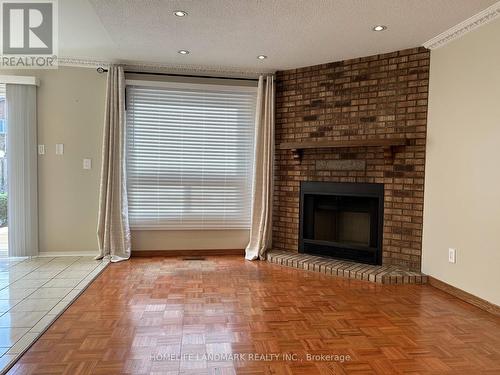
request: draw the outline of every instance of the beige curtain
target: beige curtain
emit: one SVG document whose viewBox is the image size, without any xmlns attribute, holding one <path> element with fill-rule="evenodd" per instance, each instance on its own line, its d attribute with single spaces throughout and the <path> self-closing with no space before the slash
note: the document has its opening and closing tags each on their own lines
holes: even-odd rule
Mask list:
<svg viewBox="0 0 500 375">
<path fill-rule="evenodd" d="M 261 76 L 259 79 L 256 112 L 255 150 L 254 163 L 253 190 L 252 213 L 250 237 L 250 241 L 247 246 L 245 258 L 249 260 L 255 260 L 264 257 L 266 251 L 271 245 L 271 240 L 272 224 L 271 220 L 273 180 L 274 138 L 274 76 L 269 76 L 265 77 Z"/>
<path fill-rule="evenodd" d="M 112 262 L 116 262 L 128 259 L 131 253 L 131 244 L 128 212 L 125 153 L 126 141 L 125 100 L 125 80 L 123 68 L 119 66 L 110 66 L 108 73 L 103 138 L 99 210 L 97 234 L 100 253 L 96 260 L 109 255 Z"/>
</svg>

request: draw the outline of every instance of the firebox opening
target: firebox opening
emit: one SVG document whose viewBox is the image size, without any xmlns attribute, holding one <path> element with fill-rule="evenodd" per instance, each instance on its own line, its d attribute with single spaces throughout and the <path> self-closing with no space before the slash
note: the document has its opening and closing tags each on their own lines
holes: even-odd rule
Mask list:
<svg viewBox="0 0 500 375">
<path fill-rule="evenodd" d="M 383 198 L 383 187 L 376 184 L 346 184 L 311 182 L 304 182 L 301 188 L 301 237 L 298 251 L 329 256 L 373 264 L 381 264 L 381 249 Z"/>
</svg>

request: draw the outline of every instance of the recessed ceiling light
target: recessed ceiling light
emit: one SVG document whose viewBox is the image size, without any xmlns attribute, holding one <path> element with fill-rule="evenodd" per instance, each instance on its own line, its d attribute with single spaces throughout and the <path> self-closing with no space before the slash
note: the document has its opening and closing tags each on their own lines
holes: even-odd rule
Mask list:
<svg viewBox="0 0 500 375">
<path fill-rule="evenodd" d="M 186 55 L 190 53 L 188 50 L 179 50 L 178 53 L 182 55 Z"/>
<path fill-rule="evenodd" d="M 260 60 L 264 60 L 267 59 L 267 56 L 265 55 L 260 55 L 256 57 Z"/>
<path fill-rule="evenodd" d="M 377 25 L 373 27 L 372 30 L 377 32 L 386 30 L 387 28 L 387 26 L 383 25 Z"/>
<path fill-rule="evenodd" d="M 188 15 L 188 13 L 184 11 L 180 10 L 177 10 L 176 12 L 175 10 L 173 14 L 178 17 L 184 17 Z"/>
</svg>

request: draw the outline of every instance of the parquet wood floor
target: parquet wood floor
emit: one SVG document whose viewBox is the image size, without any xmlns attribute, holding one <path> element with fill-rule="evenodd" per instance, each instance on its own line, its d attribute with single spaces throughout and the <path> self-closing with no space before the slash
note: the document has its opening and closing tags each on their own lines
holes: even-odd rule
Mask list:
<svg viewBox="0 0 500 375">
<path fill-rule="evenodd" d="M 500 374 L 500 319 L 427 285 L 383 285 L 355 280 L 344 279 L 263 262 L 249 262 L 235 256 L 207 257 L 207 261 L 184 261 L 179 258 L 134 258 L 127 262 L 110 265 L 60 318 L 39 339 L 10 370 L 9 374 L 168 374 L 276 374 Z M 342 363 L 342 357 L 307 358 L 307 354 L 345 356 Z M 278 357 L 258 357 L 253 353 L 282 355 Z"/>
</svg>

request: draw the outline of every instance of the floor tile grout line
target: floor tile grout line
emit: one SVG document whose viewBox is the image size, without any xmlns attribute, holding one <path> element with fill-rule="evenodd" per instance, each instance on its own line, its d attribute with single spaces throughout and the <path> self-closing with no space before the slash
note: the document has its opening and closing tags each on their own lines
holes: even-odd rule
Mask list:
<svg viewBox="0 0 500 375">
<path fill-rule="evenodd" d="M 37 265 L 39 266 L 35 268 L 24 275 L 17 280 L 16 281 L 17 281 L 36 271 L 41 267 L 49 263 L 55 259 L 56 258 L 51 258 L 53 259 L 49 259 L 47 262 Z M 15 264 L 11 267 L 9 267 L 9 269 L 14 267 L 22 263 L 29 261 L 31 259 L 26 259 L 21 262 Z M 3 288 L 0 289 L 1 290 L 2 290 L 8 287 L 15 282 L 15 281 L 13 283 L 9 283 L 8 285 Z M 38 257 L 36 258 L 32 258 L 35 259 L 43 259 Z"/>
<path fill-rule="evenodd" d="M 43 263 L 36 268 L 30 271 L 18 279 L 19 281 L 22 277 L 23 278 L 33 272 L 45 264 Z M 26 259 L 21 262 L 17 263 L 10 267 L 9 266 L 9 270 L 17 265 L 27 261 L 31 259 Z M 9 283 L 9 284 L 2 288 L 0 288 L 0 290 L 2 290 L 10 286 L 13 283 Z M 50 260 L 46 263 L 48 263 L 52 260 Z M 14 282 L 17 281 L 16 279 Z"/>
<path fill-rule="evenodd" d="M 0 374 L 5 374 L 29 348 L 33 345 L 54 322 L 61 316 L 92 283 L 107 267 L 110 262 L 106 262 L 104 267 L 102 267 L 98 273 L 90 280 L 88 282 L 71 301 L 68 301 L 68 304 L 57 314 L 53 314 L 55 315 L 52 321 L 39 333 L 31 332 L 36 334 L 34 340 L 30 343 L 22 350 L 17 354 L 8 354 L 8 351 L 0 357 L 0 358 L 6 355 L 12 355 L 15 357 L 2 369 L 0 369 Z M 90 271 L 85 277 L 83 277 L 78 285 L 101 265 L 103 263 L 102 261 L 93 268 Z M 29 329 L 25 334 L 20 337 L 9 349 L 9 350 L 17 344 L 26 334 L 30 333 Z M 32 329 L 42 318 L 50 314 L 47 313 L 34 324 L 30 327 L 23 327 Z M 72 289 L 72 290 L 76 290 L 76 286 Z M 62 302 L 63 298 L 59 301 Z M 71 263 L 74 264 L 75 262 Z"/>
<path fill-rule="evenodd" d="M 85 276 L 83 276 L 78 284 L 72 287 L 70 291 L 62 297 L 60 297 L 59 302 L 50 309 L 38 320 L 30 327 L 1 327 L 4 328 L 27 328 L 28 332 L 23 335 L 10 346 L 8 347 L 9 349 L 16 345 L 26 334 L 30 333 L 30 330 L 40 322 L 45 316 L 50 315 L 50 311 L 61 302 L 63 302 L 64 298 L 70 293 L 75 290 L 78 285 L 100 266 L 101 263 L 97 263 L 94 267 L 87 272 Z M 29 298 L 33 294 L 37 291 L 41 289 L 44 285 L 53 280 L 62 272 L 67 269 L 72 265 L 78 262 L 83 257 L 78 257 L 77 259 L 70 263 L 60 272 L 55 275 L 45 283 L 38 287 L 31 293 L 23 298 L 17 303 L 4 313 L 0 315 L 0 317 L 6 314 L 12 310 L 16 306 Z M 53 258 L 47 262 L 41 265 L 45 265 L 53 261 L 56 258 Z M 80 291 L 75 298 L 79 296 L 84 289 L 80 289 Z M 94 278 L 87 284 L 92 282 Z M 95 277 L 100 274 L 99 272 Z M 38 266 L 35 270 L 39 268 Z M 25 275 L 26 277 L 29 273 Z"/>
<path fill-rule="evenodd" d="M 72 262 L 66 267 L 58 273 L 44 283 L 34 288 L 35 290 L 30 293 L 20 300 L 20 301 L 3 313 L 0 316 L 1 317 L 10 312 L 13 308 L 27 299 L 33 294 L 35 293 L 45 285 L 54 279 L 55 279 L 55 276 L 59 275 L 59 274 L 67 269 L 72 265 L 79 261 L 82 257 L 78 257 L 77 259 Z M 35 269 L 31 271 L 18 280 L 15 281 L 17 281 L 21 280 L 23 278 L 36 270 L 42 266 L 52 262 L 56 257 L 52 258 L 48 262 L 44 263 Z M 12 285 L 10 284 L 0 290 L 0 291 Z M 39 259 L 41 258 L 36 258 Z M 40 280 L 42 279 L 37 279 Z M 24 288 L 27 289 L 29 288 Z"/>
</svg>

